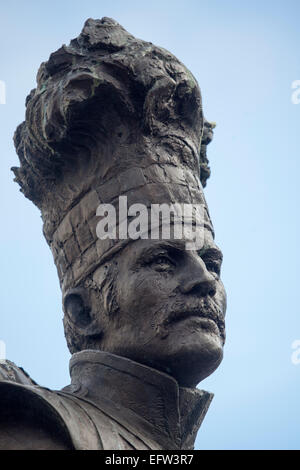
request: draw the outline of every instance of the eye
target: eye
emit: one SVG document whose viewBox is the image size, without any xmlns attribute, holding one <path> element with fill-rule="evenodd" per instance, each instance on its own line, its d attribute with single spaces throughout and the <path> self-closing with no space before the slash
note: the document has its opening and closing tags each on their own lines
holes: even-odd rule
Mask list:
<svg viewBox="0 0 300 470">
<path fill-rule="evenodd" d="M 160 255 L 150 260 L 149 264 L 151 267 L 157 271 L 162 272 L 168 272 L 173 270 L 175 266 L 175 264 L 168 256 Z"/>
<path fill-rule="evenodd" d="M 215 273 L 218 276 L 220 276 L 221 270 L 221 264 L 219 261 L 211 260 L 207 260 L 203 259 L 208 270 Z"/>
<path fill-rule="evenodd" d="M 221 272 L 222 258 L 222 253 L 217 250 L 213 249 L 203 252 L 205 253 L 201 252 L 198 253 L 201 258 L 205 264 L 208 271 L 215 273 L 219 278 Z"/>
</svg>

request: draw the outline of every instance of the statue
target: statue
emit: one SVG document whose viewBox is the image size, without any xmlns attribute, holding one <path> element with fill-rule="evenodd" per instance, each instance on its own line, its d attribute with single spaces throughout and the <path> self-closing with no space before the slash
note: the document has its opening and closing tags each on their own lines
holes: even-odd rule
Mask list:
<svg viewBox="0 0 300 470">
<path fill-rule="evenodd" d="M 214 240 L 214 232 L 202 189 L 210 173 L 205 149 L 211 140 L 214 125 L 204 120 L 199 87 L 193 75 L 168 51 L 133 37 L 111 18 L 87 20 L 79 37 L 57 50 L 39 69 L 36 89 L 32 90 L 26 101 L 26 119 L 15 132 L 15 144 L 21 167 L 12 169 L 22 193 L 41 209 L 44 235 L 53 253 L 62 291 L 65 335 L 72 357 L 70 363 L 71 384 L 56 392 L 39 386 L 20 368 L 8 361 L 0 365 L 0 449 L 79 449 L 166 450 L 193 449 L 197 432 L 212 399 L 212 394 L 196 388 L 199 382 L 215 371 L 222 359 L 225 336 L 224 318 L 226 306 L 226 296 L 220 277 L 222 255 Z M 120 236 L 125 221 L 117 218 L 118 237 L 112 237 L 115 227 L 103 237 L 99 236 L 100 225 L 108 215 L 97 208 L 113 207 L 119 216 L 126 195 L 127 207 L 152 207 L 190 205 L 202 208 L 201 216 L 196 211 L 190 212 L 189 227 L 201 227 L 203 243 L 187 250 L 188 237 L 179 238 L 174 235 L 176 223 L 183 224 L 180 218 L 171 218 L 172 234 L 169 238 L 148 236 L 150 228 L 138 236 Z M 127 225 L 134 220 L 134 213 L 128 211 Z"/>
</svg>

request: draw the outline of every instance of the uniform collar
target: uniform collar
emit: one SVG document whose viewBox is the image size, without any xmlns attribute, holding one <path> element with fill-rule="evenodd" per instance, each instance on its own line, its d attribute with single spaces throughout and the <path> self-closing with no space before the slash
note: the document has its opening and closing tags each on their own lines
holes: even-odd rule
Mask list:
<svg viewBox="0 0 300 470">
<path fill-rule="evenodd" d="M 193 449 L 195 438 L 213 397 L 211 393 L 194 388 L 186 388 L 180 387 L 175 379 L 164 373 L 126 358 L 105 352 L 93 350 L 85 350 L 73 355 L 70 361 L 71 386 L 67 387 L 68 391 L 76 395 L 89 400 L 112 417 L 124 425 L 137 430 L 140 435 L 158 443 L 163 449 Z"/>
</svg>

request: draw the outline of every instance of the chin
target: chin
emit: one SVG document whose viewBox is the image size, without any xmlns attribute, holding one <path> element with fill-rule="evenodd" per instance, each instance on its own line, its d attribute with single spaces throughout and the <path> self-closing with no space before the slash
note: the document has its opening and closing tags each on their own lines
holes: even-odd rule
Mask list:
<svg viewBox="0 0 300 470">
<path fill-rule="evenodd" d="M 130 342 L 125 346 L 107 349 L 112 353 L 125 357 L 165 373 L 171 376 L 183 387 L 194 387 L 203 380 L 215 371 L 220 364 L 223 358 L 223 340 L 219 332 L 216 328 L 204 328 L 203 323 L 200 327 L 198 322 L 178 322 L 162 337 L 152 338 L 152 341 L 148 341 L 146 346 L 142 338 L 138 341 L 134 341 Z"/>
<path fill-rule="evenodd" d="M 223 341 L 221 335 L 205 331 L 195 331 L 191 335 L 183 339 L 181 335 L 177 338 L 170 334 L 168 343 L 172 338 L 172 344 L 169 343 L 169 352 L 161 363 L 165 371 L 176 379 L 181 387 L 194 387 L 203 380 L 215 371 L 220 364 L 223 358 Z"/>
</svg>

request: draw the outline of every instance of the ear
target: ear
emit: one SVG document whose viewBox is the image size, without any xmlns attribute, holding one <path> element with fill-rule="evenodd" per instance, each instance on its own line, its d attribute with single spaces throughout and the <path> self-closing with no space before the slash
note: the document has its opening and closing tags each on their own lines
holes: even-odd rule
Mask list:
<svg viewBox="0 0 300 470">
<path fill-rule="evenodd" d="M 93 310 L 93 305 L 97 305 L 97 303 L 93 302 L 93 290 L 88 288 L 77 287 L 65 291 L 63 295 L 63 308 L 65 314 L 63 320 L 65 334 L 68 346 L 71 353 L 77 352 L 86 349 L 100 349 L 103 333 L 99 312 Z"/>
<path fill-rule="evenodd" d="M 72 330 L 76 330 L 78 336 L 85 337 L 87 342 L 86 344 L 91 348 L 94 341 L 98 344 L 102 338 L 103 332 L 101 324 L 101 320 L 97 314 L 93 314 L 91 306 L 92 306 L 92 301 L 91 297 L 94 293 L 90 289 L 81 287 L 68 289 L 63 298 L 63 304 L 65 316 L 64 325 L 68 324 L 68 323 L 73 325 Z"/>
<path fill-rule="evenodd" d="M 86 289 L 82 288 L 73 288 L 68 290 L 64 296 L 63 301 L 64 311 L 65 313 L 73 323 L 76 326 L 81 329 L 81 328 L 85 329 L 91 324 L 92 320 L 90 313 L 91 309 L 90 308 L 89 301 Z"/>
</svg>

